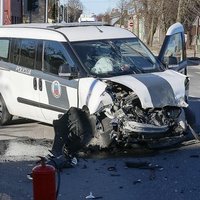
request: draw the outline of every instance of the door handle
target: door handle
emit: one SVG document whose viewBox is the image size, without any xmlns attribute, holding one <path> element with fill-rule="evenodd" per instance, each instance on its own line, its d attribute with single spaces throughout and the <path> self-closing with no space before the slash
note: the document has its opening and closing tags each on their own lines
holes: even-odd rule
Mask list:
<svg viewBox="0 0 200 200">
<path fill-rule="evenodd" d="M 34 90 L 37 90 L 37 80 L 35 76 L 33 79 L 33 86 Z"/>
<path fill-rule="evenodd" d="M 43 79 L 39 78 L 39 90 L 42 91 L 42 80 Z"/>
</svg>

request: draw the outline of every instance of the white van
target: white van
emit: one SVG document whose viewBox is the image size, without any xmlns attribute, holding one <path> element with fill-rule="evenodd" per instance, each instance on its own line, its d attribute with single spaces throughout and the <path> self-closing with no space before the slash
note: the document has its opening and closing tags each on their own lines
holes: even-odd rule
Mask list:
<svg viewBox="0 0 200 200">
<path fill-rule="evenodd" d="M 187 65 L 185 52 L 184 31 L 182 26 L 179 22 L 171 26 L 167 33 L 161 52 L 157 59 L 135 35 L 125 29 L 93 23 L 75 23 L 71 24 L 27 24 L 4 26 L 0 27 L 0 121 L 1 125 L 8 123 L 14 115 L 52 124 L 53 120 L 57 119 L 71 107 L 80 108 L 87 108 L 90 114 L 96 117 L 97 130 L 105 131 L 104 119 L 107 119 L 117 133 L 119 138 L 123 137 L 127 138 L 132 136 L 136 139 L 141 139 L 153 135 L 178 136 L 183 134 L 186 128 L 183 108 L 187 106 L 185 99 L 188 88 L 188 77 L 176 71 L 186 72 Z"/>
</svg>

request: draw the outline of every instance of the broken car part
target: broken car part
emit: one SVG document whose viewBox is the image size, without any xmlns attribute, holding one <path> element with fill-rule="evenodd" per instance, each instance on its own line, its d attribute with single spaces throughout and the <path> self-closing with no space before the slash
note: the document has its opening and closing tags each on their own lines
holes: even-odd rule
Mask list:
<svg viewBox="0 0 200 200">
<path fill-rule="evenodd" d="M 92 193 L 91 191 L 90 193 L 87 197 L 86 195 L 86 199 L 102 199 L 104 197 L 98 196 L 100 197 L 95 197 Z"/>
<path fill-rule="evenodd" d="M 154 170 L 158 169 L 159 170 L 163 170 L 163 167 L 162 167 L 158 165 L 153 165 L 152 163 L 146 162 L 132 162 L 128 161 L 130 162 L 125 162 L 126 167 L 131 168 L 146 169 L 150 170 Z"/>
<path fill-rule="evenodd" d="M 93 133 L 92 128 L 92 126 L 88 116 L 88 113 L 80 109 L 78 109 L 73 107 L 69 109 L 67 113 L 62 116 L 59 120 L 54 120 L 53 124 L 54 126 L 55 134 L 53 146 L 51 151 L 56 158 L 64 153 L 66 154 L 64 155 L 73 155 L 76 153 L 85 145 L 90 141 Z"/>
</svg>

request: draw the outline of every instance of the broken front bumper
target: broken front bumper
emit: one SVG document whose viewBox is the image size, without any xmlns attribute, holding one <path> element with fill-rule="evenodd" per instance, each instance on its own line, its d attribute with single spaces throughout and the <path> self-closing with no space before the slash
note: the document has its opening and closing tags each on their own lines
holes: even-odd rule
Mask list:
<svg viewBox="0 0 200 200">
<path fill-rule="evenodd" d="M 124 129 L 131 132 L 142 133 L 151 133 L 149 134 L 154 133 L 163 133 L 168 131 L 169 129 L 170 128 L 166 125 L 161 126 L 157 126 L 149 124 L 145 124 L 132 121 L 128 121 L 124 122 Z"/>
<path fill-rule="evenodd" d="M 164 137 L 173 136 L 174 136 L 177 134 L 173 135 L 172 132 L 171 128 L 167 125 L 162 125 L 158 126 L 150 124 L 145 124 L 133 121 L 125 121 L 123 124 L 123 129 L 126 134 L 130 136 L 138 136 L 142 139 L 160 139 Z"/>
</svg>

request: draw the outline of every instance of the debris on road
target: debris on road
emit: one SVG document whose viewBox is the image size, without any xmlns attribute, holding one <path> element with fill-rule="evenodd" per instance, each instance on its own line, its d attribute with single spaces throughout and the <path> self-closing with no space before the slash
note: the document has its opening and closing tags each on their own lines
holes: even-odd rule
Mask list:
<svg viewBox="0 0 200 200">
<path fill-rule="evenodd" d="M 87 197 L 86 195 L 86 199 L 94 199 L 95 198 L 92 193 L 91 191 L 90 193 Z"/>
<path fill-rule="evenodd" d="M 104 198 L 100 196 L 98 197 L 93 196 L 92 192 L 90 192 L 90 193 L 87 197 L 86 195 L 86 199 L 101 199 Z"/>
<path fill-rule="evenodd" d="M 115 171 L 116 172 L 117 171 L 116 167 L 112 166 L 110 167 L 108 167 L 107 170 L 110 171 Z"/>
<path fill-rule="evenodd" d="M 129 168 L 133 168 L 144 169 L 155 170 L 157 169 L 161 171 L 162 169 L 163 171 L 163 167 L 162 167 L 158 165 L 153 165 L 152 163 L 146 162 L 133 162 L 127 161 L 129 162 L 125 162 L 126 167 Z"/>
<path fill-rule="evenodd" d="M 140 179 L 137 180 L 132 183 L 135 185 L 139 183 L 142 183 L 142 180 Z"/>
</svg>

